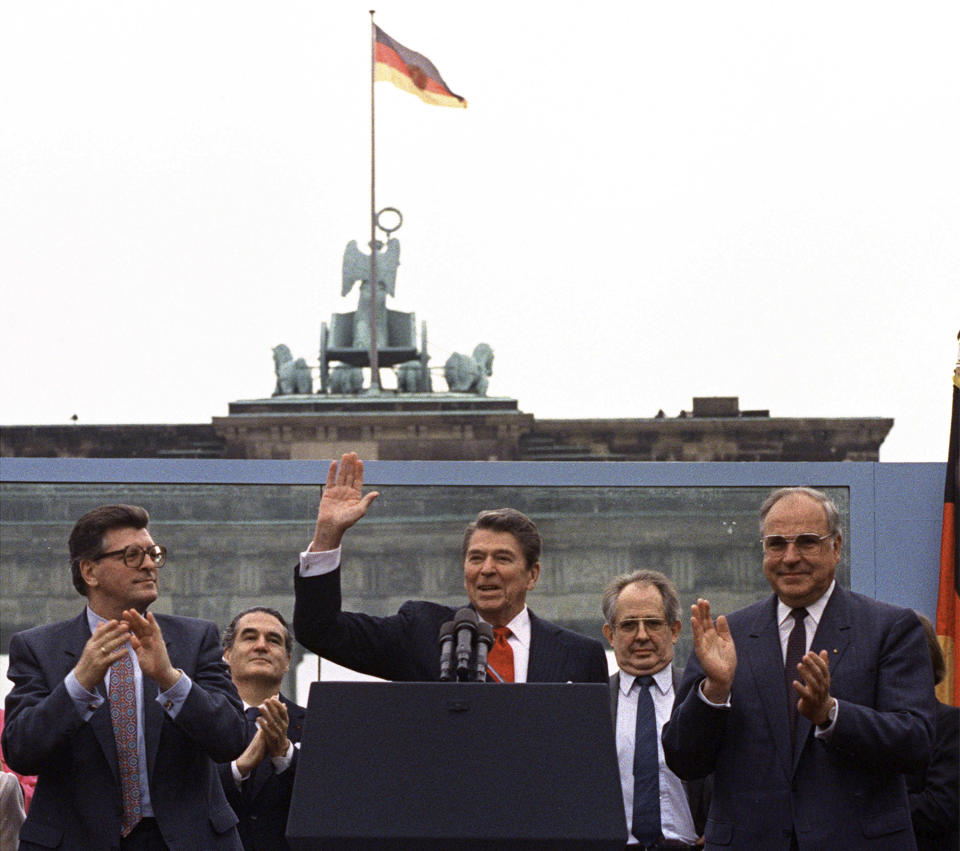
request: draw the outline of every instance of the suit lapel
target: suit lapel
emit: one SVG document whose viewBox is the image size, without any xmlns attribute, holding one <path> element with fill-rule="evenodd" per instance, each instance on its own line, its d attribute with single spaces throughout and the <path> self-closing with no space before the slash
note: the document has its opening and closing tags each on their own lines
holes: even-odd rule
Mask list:
<svg viewBox="0 0 960 851">
<path fill-rule="evenodd" d="M 95 687 L 94 691 L 104 698 L 104 702 L 91 716 L 88 723 L 104 755 L 116 781 L 119 786 L 119 771 L 115 740 L 110 715 L 110 709 L 105 682 L 103 681 Z M 70 625 L 63 649 L 66 661 L 66 672 L 73 669 L 82 654 L 84 647 L 91 636 L 86 607 Z"/>
<path fill-rule="evenodd" d="M 610 687 L 611 711 L 614 727 L 616 733 L 616 725 L 619 697 L 620 675 L 619 669 L 616 673 L 611 676 L 609 681 Z"/>
<path fill-rule="evenodd" d="M 550 639 L 550 629 L 528 609 L 531 628 L 531 635 L 526 682 L 546 682 L 559 681 L 559 667 L 557 655 L 553 648 L 554 644 Z"/>
<path fill-rule="evenodd" d="M 152 779 L 157 757 L 161 732 L 166 715 L 161 705 L 156 699 L 159 692 L 159 688 L 155 681 L 141 673 L 142 683 L 144 730 L 145 746 L 147 757 L 147 765 L 148 779 Z M 175 667 L 176 650 L 174 642 L 165 636 L 165 641 L 169 658 Z M 163 629 L 169 629 L 165 623 Z"/>
<path fill-rule="evenodd" d="M 773 737 L 777 754 L 785 773 L 788 777 L 792 775 L 791 742 L 784 690 L 784 665 L 776 614 L 776 597 L 772 595 L 757 617 L 747 634 L 749 644 L 742 656 L 738 652 L 738 664 L 747 663 L 752 681 Z"/>
</svg>

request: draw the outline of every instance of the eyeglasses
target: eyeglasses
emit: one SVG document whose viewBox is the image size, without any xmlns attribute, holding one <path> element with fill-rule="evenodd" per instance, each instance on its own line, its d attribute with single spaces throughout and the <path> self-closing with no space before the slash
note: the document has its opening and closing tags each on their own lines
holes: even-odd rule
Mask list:
<svg viewBox="0 0 960 851">
<path fill-rule="evenodd" d="M 615 624 L 615 629 L 627 635 L 637 634 L 640 626 L 642 624 L 646 634 L 658 632 L 667 626 L 667 621 L 660 618 L 648 617 L 650 618 L 629 618 Z"/>
<path fill-rule="evenodd" d="M 91 560 L 96 561 L 115 556 L 121 556 L 125 565 L 130 569 L 139 569 L 143 564 L 146 556 L 150 556 L 156 567 L 161 567 L 165 564 L 167 551 L 165 547 L 155 544 L 145 549 L 138 545 L 130 545 L 122 549 L 104 553 Z"/>
<path fill-rule="evenodd" d="M 820 551 L 822 542 L 827 539 L 834 537 L 833 532 L 818 536 L 814 533 L 803 533 L 793 536 L 769 535 L 761 538 L 762 546 L 765 553 L 774 556 L 782 556 L 786 551 L 789 544 L 793 543 L 798 551 L 804 555 L 812 555 Z"/>
</svg>

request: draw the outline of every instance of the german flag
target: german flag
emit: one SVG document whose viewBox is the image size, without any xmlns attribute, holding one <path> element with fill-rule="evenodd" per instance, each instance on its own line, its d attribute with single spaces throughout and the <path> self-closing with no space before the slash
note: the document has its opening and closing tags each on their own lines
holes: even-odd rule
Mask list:
<svg viewBox="0 0 960 851">
<path fill-rule="evenodd" d="M 960 357 L 953 375 L 952 412 L 945 488 L 936 630 L 946 663 L 946 676 L 937 687 L 937 698 L 944 703 L 960 707 L 960 599 L 960 570 L 957 545 L 958 531 L 957 496 L 960 489 Z"/>
<path fill-rule="evenodd" d="M 452 92 L 443 80 L 438 70 L 426 57 L 399 44 L 375 25 L 374 77 L 376 81 L 388 81 L 405 91 L 415 95 L 428 104 L 463 108 L 467 108 L 467 101 L 462 97 Z"/>
</svg>

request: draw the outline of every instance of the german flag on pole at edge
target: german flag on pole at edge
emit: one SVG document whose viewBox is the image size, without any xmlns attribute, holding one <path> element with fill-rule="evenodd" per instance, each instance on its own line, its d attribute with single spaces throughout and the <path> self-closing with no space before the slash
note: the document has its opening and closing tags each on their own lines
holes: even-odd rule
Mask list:
<svg viewBox="0 0 960 851">
<path fill-rule="evenodd" d="M 424 56 L 403 46 L 388 36 L 385 32 L 375 25 L 375 81 L 389 81 L 401 89 L 415 95 L 428 104 L 466 108 L 468 103 L 464 98 L 453 93 L 445 83 L 436 67 Z"/>
<path fill-rule="evenodd" d="M 960 707 L 960 570 L 957 545 L 958 533 L 957 495 L 960 490 L 960 354 L 953 376 L 952 411 L 945 489 L 936 626 L 936 631 L 946 662 L 946 676 L 936 689 L 938 699 L 944 703 Z"/>
</svg>

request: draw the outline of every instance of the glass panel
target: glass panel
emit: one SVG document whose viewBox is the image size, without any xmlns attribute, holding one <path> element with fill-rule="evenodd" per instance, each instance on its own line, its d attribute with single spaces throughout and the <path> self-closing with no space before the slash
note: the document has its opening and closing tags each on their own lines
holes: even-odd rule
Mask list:
<svg viewBox="0 0 960 851">
<path fill-rule="evenodd" d="M 607 487 L 389 486 L 345 540 L 343 585 L 344 607 L 374 614 L 392 614 L 407 599 L 423 598 L 459 607 L 465 601 L 460 555 L 463 527 L 482 509 L 512 505 L 535 520 L 544 538 L 541 580 L 527 601 L 539 615 L 584 633 L 601 638 L 600 598 L 604 585 L 616 575 L 640 568 L 660 569 L 677 584 L 684 626 L 677 650 L 677 663 L 685 663 L 690 646 L 689 605 L 699 596 L 709 598 L 716 613 L 727 612 L 770 594 L 762 569 L 756 511 L 770 488 L 736 487 Z M 223 627 L 238 610 L 257 604 L 272 606 L 293 617 L 293 570 L 298 554 L 310 541 L 320 488 L 296 485 L 153 485 L 4 483 L 0 489 L 0 640 L 5 650 L 13 632 L 77 614 L 80 601 L 70 579 L 66 542 L 74 521 L 89 509 L 106 502 L 131 502 L 149 509 L 153 538 L 169 549 L 156 610 L 210 619 Z M 846 487 L 828 489 L 848 527 L 849 495 Z M 846 534 L 838 582 L 849 588 L 849 538 Z"/>
</svg>

